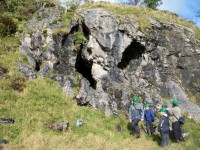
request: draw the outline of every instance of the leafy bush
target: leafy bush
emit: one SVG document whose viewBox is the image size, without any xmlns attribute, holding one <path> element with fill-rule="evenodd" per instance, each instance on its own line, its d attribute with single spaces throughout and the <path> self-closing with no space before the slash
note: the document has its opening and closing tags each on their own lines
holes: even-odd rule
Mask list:
<svg viewBox="0 0 200 150">
<path fill-rule="evenodd" d="M 83 33 L 84 32 L 78 32 L 74 33 L 73 37 L 76 45 L 80 45 L 86 42 L 87 39 L 85 37 Z"/>
<path fill-rule="evenodd" d="M 17 25 L 11 17 L 7 15 L 2 15 L 4 16 L 0 16 L 0 36 L 6 36 L 14 34 L 17 30 Z"/>
<path fill-rule="evenodd" d="M 150 8 L 155 9 L 160 5 L 162 4 L 162 0 L 144 0 L 144 2 L 145 6 L 146 6 Z"/>
<path fill-rule="evenodd" d="M 19 5 L 22 5 L 23 1 L 24 0 L 16 0 L 18 1 L 14 0 L 6 0 L 5 3 L 6 1 L 6 6 L 8 11 L 13 12 L 17 10 Z"/>
</svg>

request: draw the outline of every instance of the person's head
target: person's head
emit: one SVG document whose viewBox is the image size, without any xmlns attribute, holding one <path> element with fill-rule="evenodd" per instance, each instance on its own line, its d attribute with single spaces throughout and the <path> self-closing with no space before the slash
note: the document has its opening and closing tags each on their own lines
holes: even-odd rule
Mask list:
<svg viewBox="0 0 200 150">
<path fill-rule="evenodd" d="M 161 115 L 168 113 L 167 112 L 167 111 L 166 107 L 162 107 L 160 110 Z"/>
<path fill-rule="evenodd" d="M 150 104 L 148 102 L 145 106 L 145 109 L 148 110 L 149 110 Z"/>
<path fill-rule="evenodd" d="M 173 99 L 172 103 L 173 107 L 178 106 L 179 102 L 177 99 Z"/>
<path fill-rule="evenodd" d="M 138 97 L 133 97 L 132 101 L 135 105 L 138 104 L 139 100 Z"/>
</svg>

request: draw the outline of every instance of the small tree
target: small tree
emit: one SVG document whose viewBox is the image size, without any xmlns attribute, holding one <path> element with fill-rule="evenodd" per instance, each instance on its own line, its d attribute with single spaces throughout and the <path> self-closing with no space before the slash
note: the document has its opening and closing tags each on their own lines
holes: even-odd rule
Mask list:
<svg viewBox="0 0 200 150">
<path fill-rule="evenodd" d="M 145 6 L 150 8 L 155 9 L 160 5 L 162 4 L 162 0 L 144 0 L 144 4 Z"/>
</svg>

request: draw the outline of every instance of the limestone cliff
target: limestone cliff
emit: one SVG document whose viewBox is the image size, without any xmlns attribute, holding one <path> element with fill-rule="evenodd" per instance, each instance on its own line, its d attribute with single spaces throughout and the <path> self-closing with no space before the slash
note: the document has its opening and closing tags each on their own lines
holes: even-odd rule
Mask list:
<svg viewBox="0 0 200 150">
<path fill-rule="evenodd" d="M 127 109 L 130 103 L 131 97 L 135 95 L 139 96 L 143 102 L 149 102 L 155 105 L 159 102 L 163 103 L 167 100 L 177 98 L 180 102 L 180 107 L 186 112 L 188 112 L 191 117 L 200 122 L 200 107 L 189 100 L 188 93 L 193 93 L 197 96 L 200 91 L 200 41 L 195 39 L 193 30 L 181 26 L 166 22 L 158 21 L 148 18 L 152 29 L 145 34 L 140 31 L 137 22 L 131 19 L 125 17 L 117 18 L 114 14 L 98 8 L 94 9 L 82 10 L 77 11 L 78 17 L 74 17 L 69 25 L 67 34 L 55 34 L 54 31 L 62 26 L 60 19 L 62 11 L 57 7 L 52 7 L 44 10 L 39 13 L 39 21 L 37 16 L 28 22 L 27 27 L 24 31 L 24 37 L 22 38 L 20 48 L 28 58 L 31 66 L 21 64 L 19 70 L 26 76 L 30 78 L 35 78 L 34 68 L 40 77 L 49 77 L 57 81 L 66 93 L 76 99 L 79 105 L 90 105 L 96 108 L 103 106 L 107 115 L 111 114 L 113 110 L 122 109 Z M 78 44 L 76 35 L 81 35 L 85 40 Z M 78 93 L 74 91 L 78 89 Z M 200 100 L 198 96 L 196 98 Z"/>
</svg>

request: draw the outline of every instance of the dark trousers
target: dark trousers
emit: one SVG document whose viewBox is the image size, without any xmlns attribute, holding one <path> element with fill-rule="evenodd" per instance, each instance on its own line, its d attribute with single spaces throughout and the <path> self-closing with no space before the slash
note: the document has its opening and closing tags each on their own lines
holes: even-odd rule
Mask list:
<svg viewBox="0 0 200 150">
<path fill-rule="evenodd" d="M 138 124 L 140 120 L 141 119 L 136 119 L 132 120 L 132 125 L 134 130 L 137 136 L 138 135 L 140 134 L 140 130 Z"/>
<path fill-rule="evenodd" d="M 182 138 L 182 133 L 180 123 L 177 121 L 172 123 L 172 127 L 174 134 L 175 139 L 176 141 L 180 141 L 184 138 Z"/>
<path fill-rule="evenodd" d="M 153 131 L 153 123 L 151 122 L 146 122 L 146 127 L 147 133 L 148 135 L 152 135 Z"/>
<path fill-rule="evenodd" d="M 160 131 L 161 137 L 161 146 L 164 147 L 169 145 L 169 132 L 163 132 L 165 133 L 161 132 Z"/>
</svg>

